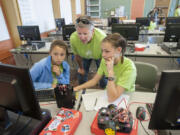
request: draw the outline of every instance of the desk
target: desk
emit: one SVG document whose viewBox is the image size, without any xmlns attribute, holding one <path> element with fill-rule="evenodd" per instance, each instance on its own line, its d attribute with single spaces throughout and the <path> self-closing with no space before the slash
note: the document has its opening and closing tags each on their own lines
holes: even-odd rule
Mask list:
<svg viewBox="0 0 180 135">
<path fill-rule="evenodd" d="M 147 46 L 144 51 L 131 52 L 130 48 L 131 47 L 127 46 L 127 50 L 125 54 L 125 55 L 134 61 L 138 61 L 147 62 L 156 65 L 159 69 L 160 73 L 162 70 L 175 69 L 179 69 L 179 65 L 176 61 L 176 58 L 180 58 L 180 53 L 178 54 L 167 54 L 164 50 L 160 49 L 162 48 L 156 44 L 144 44 Z M 12 49 L 11 51 L 13 54 L 17 66 L 24 67 L 29 67 L 29 68 L 36 62 L 49 55 L 50 42 L 45 44 L 47 45 L 46 46 L 40 49 L 35 51 L 31 50 L 26 50 Z M 72 68 L 77 68 L 77 63 L 72 61 L 72 57 L 68 57 L 68 59 L 67 60 L 71 67 Z M 69 52 L 72 53 L 72 52 L 69 46 Z"/>
<path fill-rule="evenodd" d="M 90 127 L 92 122 L 93 121 L 95 116 L 97 112 L 95 111 L 88 111 L 90 112 L 85 111 L 85 108 L 83 102 L 82 103 L 80 109 L 80 110 L 82 113 L 82 119 L 75 133 L 75 135 L 91 135 Z M 146 102 L 153 103 L 155 99 L 156 93 L 139 92 L 132 92 L 134 93 L 129 93 L 130 96 L 129 103 L 132 102 L 136 101 L 137 102 Z M 136 109 L 139 106 L 146 106 L 142 104 L 132 104 L 130 108 L 131 112 L 132 112 L 134 117 L 135 117 Z M 47 105 L 46 108 L 48 108 L 52 113 L 52 117 L 59 109 L 58 110 L 55 104 L 53 105 Z M 139 123 L 138 134 L 139 135 L 144 135 L 145 133 L 142 128 L 140 124 Z M 86 92 L 89 92 L 98 91 L 97 89 L 87 89 Z M 146 128 L 146 130 L 148 126 L 148 122 L 143 122 L 143 124 Z M 153 132 L 149 130 L 147 131 L 152 134 L 153 134 Z"/>
<path fill-rule="evenodd" d="M 156 44 L 143 44 L 147 46 L 146 47 L 144 51 L 139 51 L 131 52 L 127 51 L 125 54 L 125 56 L 126 56 L 133 60 L 134 61 L 140 61 L 149 63 L 153 64 L 157 66 L 160 72 L 163 70 L 175 69 L 179 69 L 179 65 L 176 61 L 176 58 L 180 58 L 180 53 L 178 54 L 171 54 L 171 55 L 167 53 L 163 50 L 162 51 L 161 47 Z M 128 48 L 127 49 L 128 51 Z"/>
</svg>

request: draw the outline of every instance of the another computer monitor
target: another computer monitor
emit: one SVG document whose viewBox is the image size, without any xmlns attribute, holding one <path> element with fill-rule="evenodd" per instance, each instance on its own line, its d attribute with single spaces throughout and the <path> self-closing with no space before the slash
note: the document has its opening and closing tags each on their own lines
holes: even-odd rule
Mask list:
<svg viewBox="0 0 180 135">
<path fill-rule="evenodd" d="M 24 40 L 28 42 L 35 41 L 40 41 L 41 39 L 40 35 L 39 26 L 17 26 L 17 27 L 19 34 L 20 40 Z"/>
<path fill-rule="evenodd" d="M 0 64 L 0 105 L 1 111 L 3 107 L 5 110 L 9 110 L 15 112 L 19 112 L 24 115 L 40 120 L 42 119 L 42 116 L 40 107 L 38 102 L 34 94 L 34 89 L 30 75 L 28 68 L 22 68 L 11 65 L 5 64 Z M 3 113 L 1 112 L 0 112 L 1 115 Z"/>
<path fill-rule="evenodd" d="M 166 27 L 164 39 L 164 42 L 178 42 L 178 41 L 180 38 L 180 23 L 178 24 L 167 24 Z"/>
<path fill-rule="evenodd" d="M 136 23 L 140 24 L 140 26 L 149 26 L 150 24 L 150 18 L 144 17 L 138 17 L 140 18 L 136 18 Z"/>
<path fill-rule="evenodd" d="M 66 25 L 65 24 L 65 19 L 63 18 L 56 18 L 55 21 L 57 29 L 60 31 L 62 30 L 62 26 Z"/>
<path fill-rule="evenodd" d="M 168 129 L 180 129 L 180 70 L 170 70 L 168 71 L 163 71 L 161 75 L 159 86 L 156 97 L 152 112 L 152 113 L 149 125 L 149 129 L 163 130 Z"/>
<path fill-rule="evenodd" d="M 119 24 L 119 17 L 108 17 L 108 27 L 111 27 L 113 23 L 114 24 Z"/>
<path fill-rule="evenodd" d="M 176 23 L 180 23 L 180 17 L 167 17 L 166 20 L 166 26 L 167 24 L 171 24 L 174 23 L 172 24 Z"/>
<path fill-rule="evenodd" d="M 75 25 L 64 25 L 62 28 L 63 32 L 62 30 L 63 38 L 63 40 L 68 41 L 69 41 L 71 35 L 75 30 L 76 32 Z"/>
<path fill-rule="evenodd" d="M 118 33 L 120 34 L 128 40 L 138 40 L 139 34 L 139 24 L 112 24 L 112 33 Z"/>
</svg>

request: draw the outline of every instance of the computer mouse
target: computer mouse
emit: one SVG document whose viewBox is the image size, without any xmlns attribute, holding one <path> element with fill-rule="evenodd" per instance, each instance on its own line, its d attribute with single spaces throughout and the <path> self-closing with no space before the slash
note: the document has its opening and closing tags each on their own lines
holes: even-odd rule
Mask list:
<svg viewBox="0 0 180 135">
<path fill-rule="evenodd" d="M 142 121 L 143 120 L 145 120 L 146 115 L 146 111 L 144 107 L 141 106 L 137 108 L 136 113 L 136 118 Z"/>
</svg>

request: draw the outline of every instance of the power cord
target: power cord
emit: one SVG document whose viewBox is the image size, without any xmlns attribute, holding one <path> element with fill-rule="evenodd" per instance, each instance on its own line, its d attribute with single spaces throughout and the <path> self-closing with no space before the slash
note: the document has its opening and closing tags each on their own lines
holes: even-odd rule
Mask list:
<svg viewBox="0 0 180 135">
<path fill-rule="evenodd" d="M 140 123 L 143 129 L 147 135 L 150 135 L 146 130 L 142 123 L 141 119 L 140 122 Z"/>
</svg>

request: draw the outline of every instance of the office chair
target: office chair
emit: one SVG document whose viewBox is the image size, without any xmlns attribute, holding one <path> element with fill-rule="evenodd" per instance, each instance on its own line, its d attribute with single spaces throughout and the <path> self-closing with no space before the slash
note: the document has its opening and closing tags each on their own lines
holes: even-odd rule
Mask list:
<svg viewBox="0 0 180 135">
<path fill-rule="evenodd" d="M 158 78 L 158 67 L 152 64 L 143 62 L 136 61 L 134 62 L 137 70 L 136 84 L 136 91 L 151 92 L 156 92 L 156 85 Z"/>
</svg>

